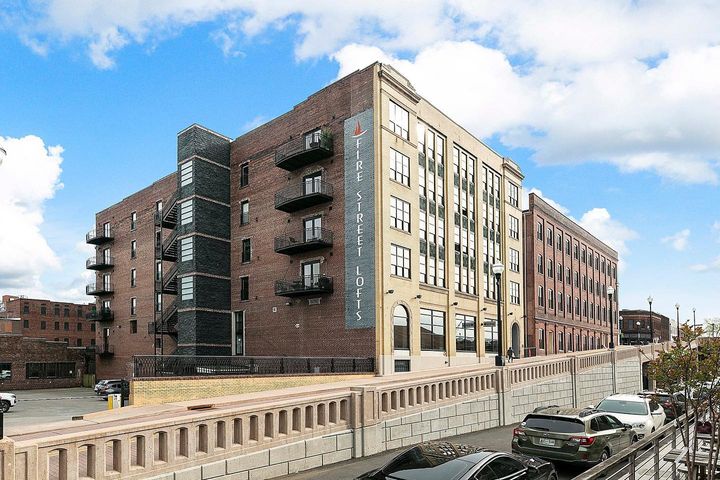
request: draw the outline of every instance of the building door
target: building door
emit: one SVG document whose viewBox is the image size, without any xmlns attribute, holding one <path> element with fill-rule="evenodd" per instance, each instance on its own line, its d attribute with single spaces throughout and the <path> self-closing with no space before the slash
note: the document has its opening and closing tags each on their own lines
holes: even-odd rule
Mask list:
<svg viewBox="0 0 720 480">
<path fill-rule="evenodd" d="M 314 261 L 302 264 L 302 272 L 304 285 L 306 288 L 310 288 L 316 285 L 320 274 L 320 261 Z"/>
<path fill-rule="evenodd" d="M 547 340 L 547 354 L 554 354 L 555 352 L 555 347 L 554 340 L 555 340 L 553 331 L 548 331 Z"/>
<path fill-rule="evenodd" d="M 104 274 L 103 277 L 103 286 L 105 290 L 105 291 L 109 291 L 110 287 L 110 278 L 111 280 L 110 274 Z"/>
<path fill-rule="evenodd" d="M 520 337 L 519 327 L 517 323 L 513 323 L 511 332 L 512 336 L 512 349 L 516 356 L 520 356 L 521 352 L 520 351 Z"/>
<path fill-rule="evenodd" d="M 320 189 L 322 177 L 321 173 L 317 171 L 317 173 L 310 175 L 304 177 L 303 182 L 303 190 L 305 195 L 316 193 L 320 193 Z"/>
<path fill-rule="evenodd" d="M 110 237 L 111 235 L 111 228 L 110 223 L 104 223 L 103 226 L 103 233 L 105 237 Z"/>
<path fill-rule="evenodd" d="M 304 242 L 320 239 L 321 237 L 322 217 L 318 216 L 304 220 Z"/>
<path fill-rule="evenodd" d="M 245 355 L 244 340 L 245 311 L 239 311 L 233 313 L 232 334 L 233 341 L 232 350 L 232 355 L 236 355 L 240 356 Z"/>
</svg>

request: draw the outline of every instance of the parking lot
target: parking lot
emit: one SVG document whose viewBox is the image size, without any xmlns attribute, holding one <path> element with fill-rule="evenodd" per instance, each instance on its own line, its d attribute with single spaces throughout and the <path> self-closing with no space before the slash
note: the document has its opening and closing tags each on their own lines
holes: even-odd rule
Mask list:
<svg viewBox="0 0 720 480">
<path fill-rule="evenodd" d="M 91 388 L 66 388 L 62 389 L 28 390 L 11 392 L 17 395 L 18 401 L 17 405 L 4 415 L 5 435 L 12 434 L 13 430 L 22 427 L 52 422 L 70 420 L 74 416 L 82 415 L 107 409 L 107 402 L 97 397 Z"/>
</svg>

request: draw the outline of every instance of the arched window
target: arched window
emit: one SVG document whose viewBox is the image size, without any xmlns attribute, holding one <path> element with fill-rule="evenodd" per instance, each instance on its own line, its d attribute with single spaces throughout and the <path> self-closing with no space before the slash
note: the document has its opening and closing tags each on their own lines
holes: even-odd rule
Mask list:
<svg viewBox="0 0 720 480">
<path fill-rule="evenodd" d="M 409 317 L 407 309 L 403 305 L 398 305 L 394 308 L 393 315 L 394 348 L 408 350 L 409 348 Z"/>
</svg>

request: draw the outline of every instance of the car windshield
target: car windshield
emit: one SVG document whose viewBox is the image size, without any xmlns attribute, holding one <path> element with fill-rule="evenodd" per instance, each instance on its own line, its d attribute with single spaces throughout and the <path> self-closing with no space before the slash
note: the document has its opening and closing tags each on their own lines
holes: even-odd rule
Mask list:
<svg viewBox="0 0 720 480">
<path fill-rule="evenodd" d="M 596 408 L 602 411 L 612 413 L 634 415 L 647 415 L 648 411 L 646 403 L 643 401 L 636 401 L 612 399 L 605 399 Z"/>
<path fill-rule="evenodd" d="M 536 430 L 560 433 L 581 433 L 585 431 L 585 426 L 583 422 L 577 419 L 537 415 L 528 415 L 524 422 L 524 427 Z"/>
<path fill-rule="evenodd" d="M 434 451 L 429 451 L 422 446 L 413 448 L 397 457 L 376 474 L 369 478 L 376 480 L 394 479 L 411 480 L 435 480 L 440 479 L 455 480 L 460 478 L 473 467 L 473 463 L 457 458 L 458 454 L 444 455 L 439 455 Z"/>
</svg>

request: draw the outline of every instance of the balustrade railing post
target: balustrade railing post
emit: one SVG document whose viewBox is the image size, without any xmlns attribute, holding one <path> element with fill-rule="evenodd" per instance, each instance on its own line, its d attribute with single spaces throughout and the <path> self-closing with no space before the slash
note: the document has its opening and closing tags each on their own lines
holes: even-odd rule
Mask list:
<svg viewBox="0 0 720 480">
<path fill-rule="evenodd" d="M 660 466 L 660 437 L 658 436 L 653 440 L 654 474 L 654 479 L 659 480 Z"/>
<path fill-rule="evenodd" d="M 631 480 L 635 480 L 635 473 L 636 453 L 634 452 L 632 453 L 631 453 L 628 459 L 628 468 L 629 474 L 628 479 Z"/>
</svg>

